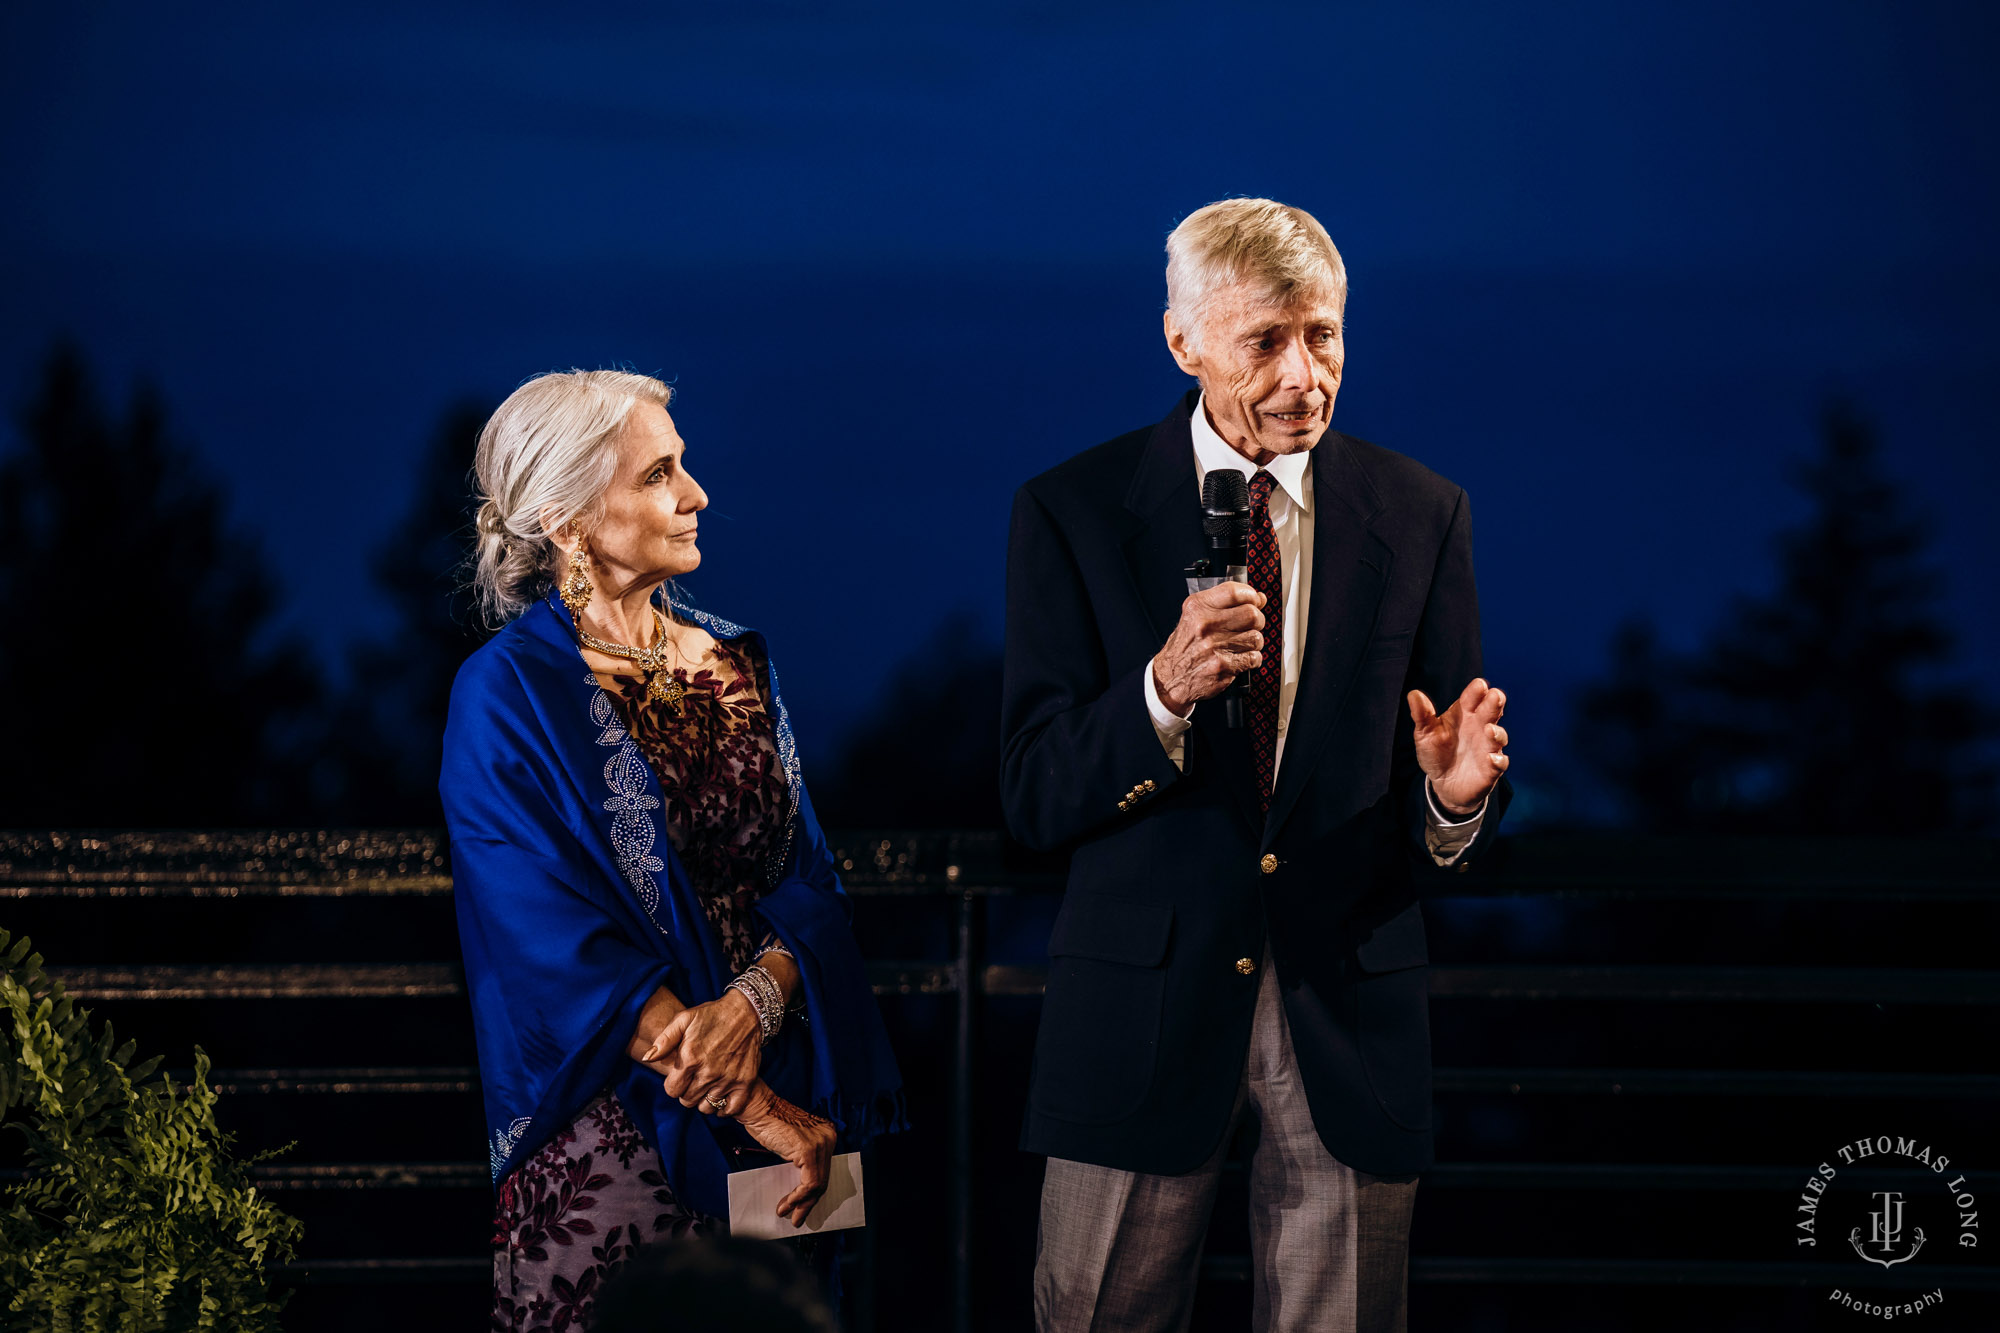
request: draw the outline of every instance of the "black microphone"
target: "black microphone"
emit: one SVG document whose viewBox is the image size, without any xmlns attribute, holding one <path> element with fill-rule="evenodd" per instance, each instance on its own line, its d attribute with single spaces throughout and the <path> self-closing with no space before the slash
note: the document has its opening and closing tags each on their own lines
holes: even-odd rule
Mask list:
<svg viewBox="0 0 2000 1333">
<path fill-rule="evenodd" d="M 1203 528 L 1209 549 L 1200 581 L 1204 588 L 1226 581 L 1248 583 L 1247 546 L 1251 518 L 1248 482 L 1240 472 L 1226 468 L 1209 471 L 1203 482 Z M 1244 725 L 1244 701 L 1247 690 L 1247 673 L 1238 673 L 1222 695 L 1225 725 L 1237 729 Z"/>
</svg>

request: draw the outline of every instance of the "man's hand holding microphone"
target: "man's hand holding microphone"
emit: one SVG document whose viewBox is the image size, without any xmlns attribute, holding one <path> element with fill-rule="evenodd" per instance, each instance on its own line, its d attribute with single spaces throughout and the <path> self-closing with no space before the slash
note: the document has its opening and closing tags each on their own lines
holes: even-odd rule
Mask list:
<svg viewBox="0 0 2000 1333">
<path fill-rule="evenodd" d="M 1176 628 L 1152 662 L 1153 682 L 1161 704 L 1178 716 L 1186 717 L 1198 701 L 1222 694 L 1239 674 L 1256 669 L 1262 664 L 1265 595 L 1244 582 L 1227 582 L 1186 596 Z"/>
</svg>

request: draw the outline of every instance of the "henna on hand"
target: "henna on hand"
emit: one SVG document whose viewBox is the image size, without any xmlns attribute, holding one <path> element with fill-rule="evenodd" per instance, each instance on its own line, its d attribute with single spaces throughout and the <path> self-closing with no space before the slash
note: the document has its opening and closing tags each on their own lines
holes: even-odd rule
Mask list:
<svg viewBox="0 0 2000 1333">
<path fill-rule="evenodd" d="M 756 1118 L 761 1121 L 775 1121 L 799 1130 L 809 1130 L 816 1126 L 830 1123 L 787 1100 L 773 1093 L 768 1096 L 766 1105 L 760 1108 Z"/>
<path fill-rule="evenodd" d="M 778 1096 L 759 1080 L 753 1090 L 747 1110 L 738 1120 L 757 1142 L 800 1168 L 800 1184 L 779 1202 L 776 1212 L 801 1227 L 828 1185 L 831 1156 L 837 1135 L 831 1123 Z"/>
</svg>

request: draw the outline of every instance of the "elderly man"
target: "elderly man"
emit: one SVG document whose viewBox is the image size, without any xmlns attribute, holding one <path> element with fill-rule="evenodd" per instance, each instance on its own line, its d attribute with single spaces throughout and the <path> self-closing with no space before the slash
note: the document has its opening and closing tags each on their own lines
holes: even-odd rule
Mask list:
<svg viewBox="0 0 2000 1333">
<path fill-rule="evenodd" d="M 1010 532 L 1002 778 L 1008 824 L 1028 845 L 1072 850 L 1067 896 L 1056 922 L 1023 1147 L 1048 1156 L 1035 1279 L 1036 1324 L 1043 1331 L 1184 1329 L 1226 1148 L 1245 1116 L 1257 1123 L 1250 1187 L 1254 1327 L 1275 1330 L 1401 1330 L 1415 1176 L 1432 1162 L 1425 930 L 1417 898 L 1481 856 L 1506 806 L 1504 696 L 1482 680 L 1468 504 L 1463 490 L 1406 457 L 1329 428 L 1343 367 L 1344 265 L 1327 232 L 1306 212 L 1267 200 L 1239 198 L 1197 210 L 1168 238 L 1166 344 L 1197 385 L 1162 421 L 1091 449 L 1027 483 L 1017 495 Z M 1244 474 L 1250 492 L 1249 580 L 1189 594 L 1183 568 L 1204 554 L 1202 480 L 1221 468 Z M 1240 674 L 1248 685 L 1237 727 L 1217 698 Z"/>
</svg>

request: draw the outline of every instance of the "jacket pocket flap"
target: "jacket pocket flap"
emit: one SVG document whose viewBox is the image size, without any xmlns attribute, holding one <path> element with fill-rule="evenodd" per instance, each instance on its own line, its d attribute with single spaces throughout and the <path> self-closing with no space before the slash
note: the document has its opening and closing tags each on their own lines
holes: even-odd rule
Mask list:
<svg viewBox="0 0 2000 1333">
<path fill-rule="evenodd" d="M 1164 960 L 1171 929 L 1172 911 L 1171 904 L 1140 899 L 1068 895 L 1052 930 L 1049 955 L 1085 958 L 1143 967 L 1156 967 Z"/>
<path fill-rule="evenodd" d="M 1414 903 L 1400 913 L 1376 926 L 1368 937 L 1357 944 L 1355 952 L 1360 966 L 1365 972 L 1378 973 L 1425 965 L 1428 961 L 1427 938 L 1420 907 Z"/>
</svg>

